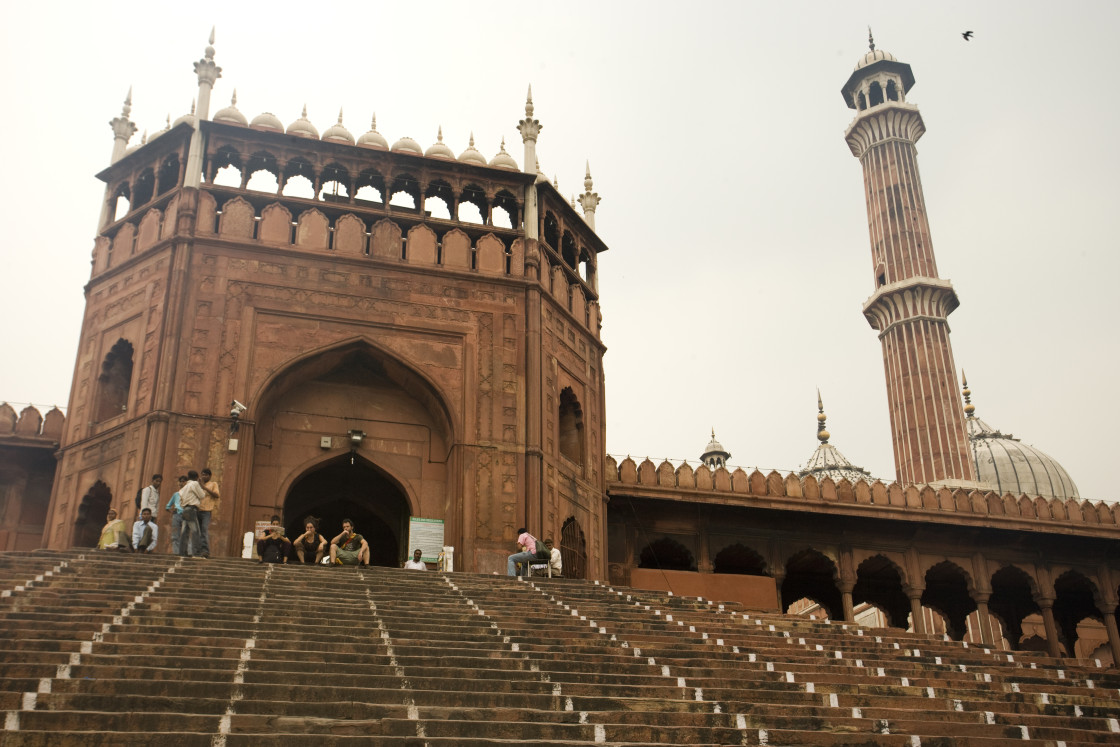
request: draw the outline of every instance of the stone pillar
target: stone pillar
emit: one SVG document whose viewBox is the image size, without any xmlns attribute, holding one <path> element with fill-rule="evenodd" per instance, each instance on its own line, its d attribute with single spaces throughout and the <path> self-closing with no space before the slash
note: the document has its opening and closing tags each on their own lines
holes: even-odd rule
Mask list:
<svg viewBox="0 0 1120 747">
<path fill-rule="evenodd" d="M 989 615 L 988 602 L 990 598 L 990 594 L 982 593 L 977 593 L 972 596 L 977 605 L 977 611 L 982 642 L 987 646 L 995 646 L 994 636 Z"/>
<path fill-rule="evenodd" d="M 203 58 L 193 64 L 198 80 L 199 89 L 195 129 L 191 138 L 184 177 L 184 186 L 197 187 L 201 184 L 202 166 L 204 158 L 204 145 L 201 133 L 201 121 L 208 119 L 210 94 L 217 79 L 221 77 L 221 68 L 214 63 L 214 31 L 212 30 Z"/>
<path fill-rule="evenodd" d="M 843 609 L 843 620 L 846 622 L 854 622 L 854 608 L 852 592 L 854 588 L 854 583 L 848 582 L 841 582 L 839 587 L 841 592 Z"/>
<path fill-rule="evenodd" d="M 924 616 L 922 610 L 921 597 L 924 589 L 919 589 L 909 588 L 905 591 L 910 601 L 912 624 L 915 633 L 926 634 Z"/>
<path fill-rule="evenodd" d="M 1120 667 L 1120 632 L 1118 630 L 1115 612 L 1117 608 L 1116 604 L 1099 605 L 1103 614 L 1110 647 L 1113 657 L 1113 667 Z"/>
<path fill-rule="evenodd" d="M 1047 644 L 1049 655 L 1055 658 L 1061 658 L 1060 642 L 1058 630 L 1053 612 L 1054 599 L 1040 599 L 1036 601 L 1040 606 L 1046 632 Z"/>
<path fill-rule="evenodd" d="M 786 612 L 782 598 L 782 587 L 785 575 L 784 572 L 775 572 L 773 576 L 775 582 L 776 592 L 776 605 L 779 613 L 783 614 Z"/>
</svg>

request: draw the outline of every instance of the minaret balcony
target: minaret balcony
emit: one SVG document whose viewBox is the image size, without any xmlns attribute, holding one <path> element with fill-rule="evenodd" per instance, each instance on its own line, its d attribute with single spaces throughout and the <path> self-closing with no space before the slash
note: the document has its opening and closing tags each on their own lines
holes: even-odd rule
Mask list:
<svg viewBox="0 0 1120 747">
<path fill-rule="evenodd" d="M 894 325 L 921 319 L 944 323 L 948 315 L 959 306 L 959 300 L 949 280 L 917 276 L 879 287 L 871 297 L 864 303 L 863 312 L 871 327 L 879 331 L 881 339 Z"/>
</svg>

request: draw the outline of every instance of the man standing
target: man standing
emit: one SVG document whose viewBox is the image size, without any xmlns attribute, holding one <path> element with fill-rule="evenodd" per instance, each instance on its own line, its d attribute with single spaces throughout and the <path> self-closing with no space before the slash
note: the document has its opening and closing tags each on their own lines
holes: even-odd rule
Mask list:
<svg viewBox="0 0 1120 747">
<path fill-rule="evenodd" d="M 420 549 L 415 549 L 412 559 L 405 561 L 403 568 L 408 569 L 425 571 L 428 570 L 427 565 L 421 560 L 422 552 Z"/>
<path fill-rule="evenodd" d="M 180 555 L 180 539 L 182 524 L 182 509 L 180 492 L 176 491 L 169 500 L 165 508 L 171 515 L 171 541 L 170 552 L 176 555 Z M 184 475 L 179 475 L 178 480 L 179 490 L 181 491 L 188 478 Z"/>
<path fill-rule="evenodd" d="M 213 513 L 218 510 L 220 499 L 219 486 L 212 478 L 212 471 L 207 468 L 201 471 L 200 485 L 204 493 L 198 511 L 198 516 L 200 544 L 200 555 L 204 558 L 210 558 L 209 529 Z"/>
<path fill-rule="evenodd" d="M 187 481 L 179 491 L 182 514 L 182 529 L 180 539 L 180 555 L 187 556 L 198 556 L 201 544 L 200 529 L 198 519 L 198 510 L 205 493 L 202 487 L 198 484 L 199 475 L 195 470 L 189 470 L 187 477 Z"/>
<path fill-rule="evenodd" d="M 162 475 L 158 473 L 152 476 L 151 483 L 141 491 L 140 502 L 138 510 L 140 512 L 147 508 L 151 514 L 158 512 L 159 494 L 159 489 L 162 483 Z"/>
<path fill-rule="evenodd" d="M 517 576 L 517 564 L 524 564 L 527 566 L 537 559 L 537 541 L 532 535 L 528 533 L 526 528 L 522 528 L 518 530 L 518 536 L 517 540 L 519 552 L 510 555 L 507 559 L 507 576 Z"/>
<path fill-rule="evenodd" d="M 340 565 L 369 565 L 369 545 L 363 537 L 355 532 L 351 520 L 345 518 L 342 523 L 343 531 L 331 541 L 330 552 L 331 564 Z"/>
<path fill-rule="evenodd" d="M 146 507 L 141 510 L 140 520 L 135 521 L 132 532 L 132 544 L 136 552 L 150 553 L 154 552 L 158 538 L 158 527 L 152 520 L 152 510 Z"/>
</svg>

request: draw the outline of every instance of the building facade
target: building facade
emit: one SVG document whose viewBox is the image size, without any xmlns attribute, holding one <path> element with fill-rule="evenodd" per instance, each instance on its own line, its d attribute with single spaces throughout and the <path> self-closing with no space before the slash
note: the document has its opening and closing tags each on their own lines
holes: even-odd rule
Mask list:
<svg viewBox="0 0 1120 747">
<path fill-rule="evenodd" d="M 488 162 L 473 145 L 457 157 L 440 139 L 426 151 L 408 137 L 390 145 L 375 129 L 355 139 L 340 121 L 320 135 L 305 115 L 285 128 L 271 113 L 248 120 L 233 104 L 208 117 L 210 90 L 221 75 L 212 45 L 195 65 L 199 86 L 198 109 L 135 149 L 124 148 L 133 131 L 127 104 L 114 123 L 113 163 L 98 176 L 106 183 L 106 201 L 95 247 L 69 408 L 44 541 L 49 548 L 91 545 L 109 506 L 131 515 L 131 498 L 153 473 L 173 475 L 211 467 L 223 495 L 211 528 L 213 553 L 236 556 L 254 522 L 281 513 L 291 534 L 310 515 L 332 536 L 347 517 L 369 541 L 376 564 L 398 565 L 408 554 L 410 519 L 443 522 L 443 545 L 453 548 L 457 570 L 502 570 L 519 526 L 562 538 L 573 568 L 598 578 L 605 530 L 603 493 L 604 405 L 596 258 L 606 247 L 593 231 L 594 194 L 588 177 L 585 218 L 536 173 L 535 144 L 540 127 L 529 99 L 521 125 L 527 161 L 524 172 L 504 149 Z"/>
</svg>

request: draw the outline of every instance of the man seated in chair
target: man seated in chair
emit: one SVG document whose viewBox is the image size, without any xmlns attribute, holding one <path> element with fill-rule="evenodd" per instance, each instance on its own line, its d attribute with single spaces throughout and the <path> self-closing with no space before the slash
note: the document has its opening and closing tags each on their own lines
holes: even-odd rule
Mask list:
<svg viewBox="0 0 1120 747">
<path fill-rule="evenodd" d="M 518 565 L 522 566 L 527 570 L 530 565 L 536 561 L 547 562 L 548 556 L 542 557 L 538 555 L 538 542 L 525 528 L 520 528 L 517 540 L 519 552 L 510 555 L 507 559 L 507 576 L 518 576 Z"/>
<path fill-rule="evenodd" d="M 137 553 L 149 553 L 154 552 L 158 538 L 158 527 L 152 519 L 152 510 L 146 507 L 141 510 L 140 518 L 134 523 L 132 533 L 132 545 Z"/>
</svg>

